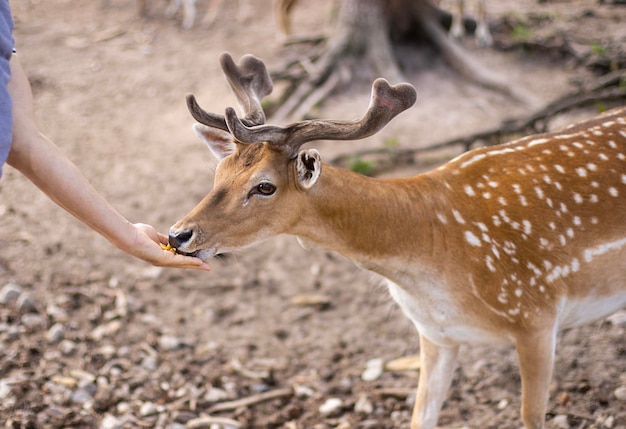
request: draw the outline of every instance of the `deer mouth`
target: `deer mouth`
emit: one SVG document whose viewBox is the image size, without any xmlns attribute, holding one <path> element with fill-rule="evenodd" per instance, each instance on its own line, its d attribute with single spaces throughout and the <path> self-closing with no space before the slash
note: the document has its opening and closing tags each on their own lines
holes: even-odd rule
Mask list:
<svg viewBox="0 0 626 429">
<path fill-rule="evenodd" d="M 212 258 L 217 254 L 217 250 L 214 246 L 213 248 L 203 249 L 196 250 L 192 252 L 186 252 L 178 250 L 176 252 L 186 256 L 196 257 L 206 262 L 207 261 Z"/>
</svg>

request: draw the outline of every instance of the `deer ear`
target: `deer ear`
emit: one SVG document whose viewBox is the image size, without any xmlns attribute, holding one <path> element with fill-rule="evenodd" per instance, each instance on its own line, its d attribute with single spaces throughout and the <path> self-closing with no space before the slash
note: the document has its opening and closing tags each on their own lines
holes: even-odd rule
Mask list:
<svg viewBox="0 0 626 429">
<path fill-rule="evenodd" d="M 201 124 L 195 123 L 193 127 L 194 132 L 201 140 L 205 142 L 211 151 L 218 160 L 221 160 L 235 151 L 236 145 L 233 140 L 231 135 L 227 132 Z"/>
<path fill-rule="evenodd" d="M 315 184 L 321 173 L 322 164 L 320 154 L 316 149 L 301 150 L 298 154 L 296 162 L 296 171 L 298 184 L 305 189 L 309 189 Z"/>
</svg>

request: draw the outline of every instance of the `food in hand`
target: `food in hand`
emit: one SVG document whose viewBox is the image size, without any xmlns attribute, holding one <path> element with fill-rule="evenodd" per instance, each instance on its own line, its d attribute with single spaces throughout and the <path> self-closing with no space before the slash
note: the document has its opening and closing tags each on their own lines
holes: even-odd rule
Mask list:
<svg viewBox="0 0 626 429">
<path fill-rule="evenodd" d="M 177 252 L 176 249 L 172 247 L 169 243 L 167 245 L 162 243 L 160 245 L 163 250 L 168 251 L 174 254 L 178 253 Z"/>
</svg>

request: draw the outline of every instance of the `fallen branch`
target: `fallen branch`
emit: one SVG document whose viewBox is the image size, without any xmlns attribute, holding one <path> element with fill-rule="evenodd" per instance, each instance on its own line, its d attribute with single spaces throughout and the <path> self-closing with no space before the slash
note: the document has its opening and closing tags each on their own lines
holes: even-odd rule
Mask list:
<svg viewBox="0 0 626 429">
<path fill-rule="evenodd" d="M 202 416 L 188 421 L 185 426 L 186 429 L 201 429 L 210 428 L 214 425 L 224 426 L 238 428 L 242 427 L 241 423 L 235 420 L 227 418 L 221 417 L 206 416 Z"/>
<path fill-rule="evenodd" d="M 219 403 L 213 406 L 207 411 L 209 414 L 218 412 L 234 410 L 240 408 L 249 407 L 261 403 L 277 399 L 287 398 L 293 395 L 293 388 L 285 388 L 262 393 L 241 399 Z"/>
</svg>

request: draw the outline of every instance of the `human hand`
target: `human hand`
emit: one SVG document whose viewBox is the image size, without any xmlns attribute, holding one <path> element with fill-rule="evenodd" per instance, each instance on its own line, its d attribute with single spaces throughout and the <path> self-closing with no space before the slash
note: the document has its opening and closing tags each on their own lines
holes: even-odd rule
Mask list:
<svg viewBox="0 0 626 429">
<path fill-rule="evenodd" d="M 210 265 L 198 258 L 174 253 L 162 248 L 161 244 L 165 245 L 169 242 L 167 236 L 158 232 L 155 228 L 150 225 L 139 223 L 131 224 L 135 232 L 135 237 L 130 247 L 121 249 L 130 254 L 146 261 L 156 266 L 178 268 L 190 268 L 210 271 Z"/>
</svg>

